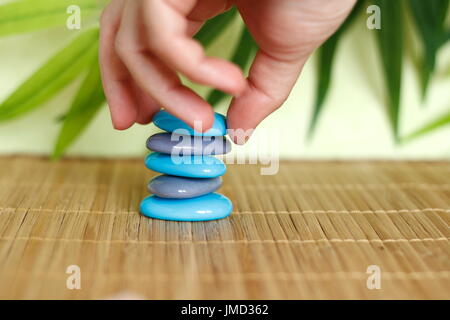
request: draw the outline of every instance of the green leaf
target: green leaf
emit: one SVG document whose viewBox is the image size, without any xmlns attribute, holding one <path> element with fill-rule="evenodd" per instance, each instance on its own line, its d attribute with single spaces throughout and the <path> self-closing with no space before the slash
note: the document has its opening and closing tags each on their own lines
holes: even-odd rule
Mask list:
<svg viewBox="0 0 450 320">
<path fill-rule="evenodd" d="M 193 37 L 198 41 L 205 47 L 207 47 L 217 38 L 219 34 L 223 32 L 230 23 L 235 17 L 237 14 L 237 9 L 234 7 L 229 10 L 207 21 L 197 34 Z"/>
<path fill-rule="evenodd" d="M 0 6 L 0 36 L 4 36 L 43 29 L 56 26 L 65 26 L 66 22 L 70 15 L 67 12 L 67 8 L 72 5 L 76 5 L 80 7 L 81 11 L 81 18 L 99 11 L 103 7 L 100 5 L 101 1 L 95 0 L 22 0 L 5 4 Z"/>
<path fill-rule="evenodd" d="M 436 65 L 436 58 L 438 50 L 446 41 L 447 32 L 444 25 L 447 12 L 449 6 L 450 0 L 434 0 L 430 1 L 416 0 L 410 0 L 409 2 L 411 11 L 413 15 L 420 37 L 424 50 L 425 57 L 420 70 L 422 86 L 422 95 L 425 99 L 431 76 L 435 69 Z"/>
<path fill-rule="evenodd" d="M 447 113 L 430 122 L 430 123 L 425 125 L 402 139 L 402 142 L 409 142 L 426 134 L 432 131 L 434 131 L 443 127 L 446 126 L 450 125 L 450 111 L 447 112 Z"/>
<path fill-rule="evenodd" d="M 364 0 L 359 0 L 345 21 L 334 35 L 331 36 L 321 47 L 318 51 L 318 75 L 316 91 L 316 97 L 313 114 L 310 123 L 308 133 L 308 138 L 311 138 L 317 123 L 330 87 L 332 68 L 338 45 L 338 43 L 342 36 L 352 23 L 363 8 Z"/>
<path fill-rule="evenodd" d="M 258 47 L 247 28 L 243 26 L 239 40 L 235 50 L 231 58 L 231 62 L 235 63 L 237 65 L 243 70 L 247 68 Z M 218 90 L 212 90 L 208 95 L 206 100 L 213 106 L 217 105 L 217 104 L 228 95 Z"/>
<path fill-rule="evenodd" d="M 0 122 L 22 115 L 38 107 L 55 95 L 85 70 L 94 55 L 96 56 L 98 50 L 96 45 L 98 38 L 98 27 L 84 32 L 42 66 L 13 92 L 0 106 Z"/>
<path fill-rule="evenodd" d="M 403 53 L 403 28 L 402 1 L 394 0 L 376 0 L 373 2 L 381 8 L 381 29 L 373 31 L 377 33 L 378 45 L 382 62 L 383 71 L 388 93 L 388 112 L 395 140 L 398 141 L 401 89 L 402 71 L 403 67 L 402 63 Z"/>
<path fill-rule="evenodd" d="M 95 57 L 89 72 L 84 80 L 71 105 L 69 112 L 65 118 L 53 152 L 53 158 L 59 158 L 84 130 L 94 117 L 102 105 L 106 102 L 104 94 L 101 80 L 99 64 L 97 58 Z"/>
</svg>

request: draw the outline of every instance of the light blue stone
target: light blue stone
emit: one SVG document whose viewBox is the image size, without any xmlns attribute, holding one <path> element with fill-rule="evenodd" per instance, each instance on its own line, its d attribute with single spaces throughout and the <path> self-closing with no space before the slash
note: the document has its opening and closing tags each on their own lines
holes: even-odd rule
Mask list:
<svg viewBox="0 0 450 320">
<path fill-rule="evenodd" d="M 197 178 L 213 178 L 221 176 L 226 173 L 226 166 L 221 160 L 211 156 L 173 156 L 156 152 L 155 152 L 148 155 L 145 159 L 145 164 L 148 169 L 165 174 L 184 177 Z"/>
<path fill-rule="evenodd" d="M 194 131 L 195 130 L 181 120 L 168 113 L 167 111 L 161 110 L 153 116 L 153 122 L 157 127 L 161 129 L 169 132 L 173 132 L 178 129 L 184 129 L 184 132 L 179 132 L 180 134 L 184 134 L 198 136 L 222 136 L 226 135 L 226 120 L 224 116 L 215 112 L 214 118 L 215 116 L 214 122 L 212 128 L 207 131 L 203 133 Z"/>
<path fill-rule="evenodd" d="M 153 195 L 145 198 L 141 203 L 140 210 L 142 214 L 148 217 L 157 219 L 179 221 L 203 221 L 221 219 L 229 216 L 233 209 L 231 201 L 225 196 L 215 193 L 212 193 L 198 197 L 186 199 L 171 199 L 161 198 Z"/>
</svg>

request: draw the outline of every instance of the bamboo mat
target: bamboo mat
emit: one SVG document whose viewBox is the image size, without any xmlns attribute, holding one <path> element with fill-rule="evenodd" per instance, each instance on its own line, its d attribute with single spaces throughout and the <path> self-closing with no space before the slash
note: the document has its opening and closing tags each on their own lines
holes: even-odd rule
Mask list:
<svg viewBox="0 0 450 320">
<path fill-rule="evenodd" d="M 231 217 L 220 221 L 193 223 L 166 222 L 145 218 L 138 213 L 139 202 L 146 194 L 146 182 L 155 174 L 145 169 L 142 160 L 66 160 L 53 163 L 42 158 L 4 157 L 0 159 L 0 298 L 104 299 L 119 294 L 154 299 L 345 299 L 450 298 L 450 262 L 449 229 L 450 207 L 450 162 L 281 162 L 279 174 L 272 176 L 260 176 L 258 165 L 230 165 L 221 192 L 233 200 L 235 208 Z M 66 268 L 75 264 L 81 269 L 81 290 L 68 290 Z M 380 267 L 381 289 L 368 290 L 367 285 L 367 268 L 372 265 Z"/>
</svg>

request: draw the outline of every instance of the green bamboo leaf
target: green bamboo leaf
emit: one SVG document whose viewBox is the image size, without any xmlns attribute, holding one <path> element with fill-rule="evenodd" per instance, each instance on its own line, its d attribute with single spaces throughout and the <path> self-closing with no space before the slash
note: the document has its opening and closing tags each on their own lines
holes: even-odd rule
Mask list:
<svg viewBox="0 0 450 320">
<path fill-rule="evenodd" d="M 197 34 L 193 37 L 198 41 L 205 47 L 208 47 L 219 34 L 223 32 L 230 23 L 235 17 L 237 14 L 237 9 L 234 7 L 229 10 L 207 21 Z"/>
<path fill-rule="evenodd" d="M 424 60 L 422 63 L 420 72 L 422 85 L 422 95 L 425 99 L 431 76 L 435 70 L 437 53 L 439 49 L 446 41 L 447 32 L 445 29 L 445 20 L 449 6 L 450 0 L 435 0 L 431 1 L 415 0 L 409 1 L 411 11 L 413 15 L 420 37 L 424 50 Z"/>
<path fill-rule="evenodd" d="M 65 118 L 54 149 L 53 158 L 59 158 L 67 149 L 80 135 L 97 113 L 102 105 L 106 103 L 102 85 L 99 65 L 97 57 L 94 57 L 90 70 L 75 97 L 73 101 L 68 114 Z"/>
<path fill-rule="evenodd" d="M 239 66 L 243 70 L 245 70 L 255 53 L 258 47 L 247 28 L 243 26 L 239 40 L 235 50 L 231 58 L 231 62 L 232 62 Z M 212 90 L 208 95 L 206 100 L 213 106 L 217 105 L 217 104 L 228 95 L 218 90 Z"/>
<path fill-rule="evenodd" d="M 374 3 L 380 7 L 382 15 L 381 18 L 381 29 L 376 30 L 382 65 L 388 93 L 388 111 L 395 139 L 398 140 L 401 90 L 402 71 L 403 67 L 402 63 L 403 53 L 403 28 L 402 1 L 382 0 L 375 0 Z"/>
<path fill-rule="evenodd" d="M 338 45 L 338 43 L 342 36 L 352 23 L 364 7 L 364 0 L 359 0 L 345 21 L 334 35 L 331 36 L 321 47 L 318 51 L 318 75 L 316 91 L 316 97 L 313 114 L 310 123 L 308 133 L 308 138 L 311 138 L 317 123 L 330 87 L 332 68 Z"/>
<path fill-rule="evenodd" d="M 99 12 L 102 7 L 99 0 L 22 0 L 5 4 L 0 6 L 0 36 L 4 36 L 43 29 L 56 26 L 64 26 L 68 17 L 67 8 L 72 5 L 76 5 L 80 7 L 82 17 Z"/>
<path fill-rule="evenodd" d="M 98 31 L 98 27 L 84 32 L 42 66 L 11 94 L 0 106 L 0 122 L 6 120 L 22 115 L 41 105 L 55 95 L 86 69 L 93 55 L 97 55 Z"/>
<path fill-rule="evenodd" d="M 449 125 L 450 125 L 450 111 L 447 112 L 447 113 L 441 116 L 427 124 L 415 131 L 403 138 L 402 141 L 403 143 L 409 142 L 426 134 Z"/>
</svg>

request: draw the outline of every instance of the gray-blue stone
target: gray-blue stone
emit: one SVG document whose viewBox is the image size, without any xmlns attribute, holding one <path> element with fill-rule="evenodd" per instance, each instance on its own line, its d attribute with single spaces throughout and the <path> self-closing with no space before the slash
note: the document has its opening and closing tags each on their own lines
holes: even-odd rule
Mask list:
<svg viewBox="0 0 450 320">
<path fill-rule="evenodd" d="M 220 136 L 216 137 L 214 136 L 210 137 L 192 136 L 183 135 L 168 133 L 159 133 L 151 136 L 147 141 L 147 148 L 154 151 L 166 154 L 187 155 L 218 155 L 225 154 L 231 151 L 231 143 L 225 138 Z"/>
<path fill-rule="evenodd" d="M 196 197 L 213 192 L 221 186 L 223 180 L 219 177 L 215 178 L 190 178 L 167 175 L 160 175 L 151 180 L 148 185 L 148 191 L 162 198 L 167 198 L 180 199 Z"/>
</svg>

